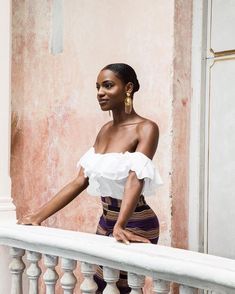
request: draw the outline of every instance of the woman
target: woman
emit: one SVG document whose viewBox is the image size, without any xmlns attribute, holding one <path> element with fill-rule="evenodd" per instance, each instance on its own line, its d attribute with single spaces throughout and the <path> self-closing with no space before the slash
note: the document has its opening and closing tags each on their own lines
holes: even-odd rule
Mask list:
<svg viewBox="0 0 235 294">
<path fill-rule="evenodd" d="M 127 64 L 117 63 L 108 65 L 101 70 L 98 76 L 96 85 L 98 102 L 103 111 L 112 111 L 113 120 L 105 124 L 98 134 L 94 144 L 81 158 L 78 163 L 79 171 L 78 176 L 58 193 L 36 213 L 25 217 L 18 223 L 25 224 L 40 225 L 44 220 L 65 206 L 70 202 L 86 188 L 89 194 L 101 197 L 103 212 L 98 225 L 97 234 L 112 236 L 118 241 L 129 244 L 129 242 L 158 243 L 159 225 L 157 217 L 145 201 L 144 197 L 154 193 L 155 187 L 162 183 L 160 177 L 151 160 L 155 153 L 158 143 L 159 132 L 158 127 L 155 123 L 138 115 L 133 108 L 133 94 L 139 90 L 139 84 L 134 69 Z M 129 293 L 130 289 L 127 283 L 126 273 L 121 272 L 117 285 L 121 293 Z M 96 292 L 101 294 L 106 284 L 102 278 L 102 269 L 98 268 L 95 278 L 99 288 Z"/>
</svg>

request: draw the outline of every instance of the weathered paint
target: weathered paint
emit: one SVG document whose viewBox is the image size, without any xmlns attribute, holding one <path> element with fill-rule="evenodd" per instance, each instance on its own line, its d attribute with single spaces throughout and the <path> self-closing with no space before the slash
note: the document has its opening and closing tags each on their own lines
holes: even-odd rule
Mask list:
<svg viewBox="0 0 235 294">
<path fill-rule="evenodd" d="M 188 1 L 176 0 L 175 5 L 174 46 L 174 64 L 173 87 L 173 117 L 172 132 L 173 136 L 172 145 L 172 231 L 171 242 L 173 247 L 188 249 L 188 190 L 189 158 L 189 139 L 190 119 L 189 115 L 190 111 L 191 83 L 191 61 L 190 57 L 191 53 L 192 1 Z"/>
<path fill-rule="evenodd" d="M 186 17 L 181 19 L 177 7 L 178 1 L 135 0 L 127 0 L 123 6 L 119 1 L 94 0 L 64 1 L 63 14 L 63 51 L 55 56 L 50 53 L 52 1 L 13 0 L 12 111 L 15 121 L 12 130 L 12 145 L 11 174 L 13 186 L 13 194 L 18 216 L 37 209 L 48 200 L 65 184 L 77 175 L 76 163 L 79 158 L 94 142 L 97 132 L 102 125 L 110 119 L 108 113 L 102 113 L 96 100 L 95 82 L 98 72 L 104 65 L 114 62 L 126 62 L 133 66 L 137 72 L 141 87 L 139 92 L 135 94 L 135 107 L 138 113 L 157 122 L 160 129 L 160 141 L 154 161 L 159 168 L 165 185 L 158 190 L 156 196 L 147 200 L 159 216 L 161 227 L 160 243 L 165 245 L 178 244 L 183 236 L 187 242 L 187 154 L 187 130 L 189 86 L 183 79 L 189 77 L 187 71 L 190 60 L 188 49 L 183 53 L 178 52 L 190 43 L 190 27 L 186 27 L 184 22 L 189 23 Z M 65 208 L 44 222 L 45 225 L 89 232 L 95 232 L 101 209 L 99 199 L 88 195 L 84 192 Z M 180 218 L 183 229 L 177 223 Z M 176 83 L 179 75 L 181 85 Z M 174 31 L 174 11 L 176 9 Z M 173 219 L 171 215 L 171 207 L 173 211 Z M 179 30 L 184 27 L 184 32 Z M 187 3 L 187 9 L 191 9 Z"/>
</svg>

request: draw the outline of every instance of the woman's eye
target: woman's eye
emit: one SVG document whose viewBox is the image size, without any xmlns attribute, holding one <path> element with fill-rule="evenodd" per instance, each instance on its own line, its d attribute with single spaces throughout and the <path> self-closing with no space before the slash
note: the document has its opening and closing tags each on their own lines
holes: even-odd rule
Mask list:
<svg viewBox="0 0 235 294">
<path fill-rule="evenodd" d="M 107 84 L 104 86 L 108 89 L 110 89 L 112 86 L 112 84 Z"/>
<path fill-rule="evenodd" d="M 98 92 L 101 87 L 102 87 L 106 89 L 110 89 L 114 86 L 113 85 L 112 83 L 105 83 L 102 85 L 96 85 L 96 88 Z"/>
</svg>

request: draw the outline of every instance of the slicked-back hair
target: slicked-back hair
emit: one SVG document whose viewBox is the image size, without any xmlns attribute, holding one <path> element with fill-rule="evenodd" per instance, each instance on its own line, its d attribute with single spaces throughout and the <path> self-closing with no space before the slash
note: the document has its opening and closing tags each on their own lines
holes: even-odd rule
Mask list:
<svg viewBox="0 0 235 294">
<path fill-rule="evenodd" d="M 130 81 L 133 85 L 133 93 L 138 91 L 140 87 L 137 77 L 136 73 L 133 68 L 129 65 L 124 63 L 112 63 L 114 64 L 110 64 L 104 67 L 102 70 L 106 70 L 106 69 L 110 70 L 115 73 L 115 74 L 122 82 L 126 84 Z"/>
</svg>

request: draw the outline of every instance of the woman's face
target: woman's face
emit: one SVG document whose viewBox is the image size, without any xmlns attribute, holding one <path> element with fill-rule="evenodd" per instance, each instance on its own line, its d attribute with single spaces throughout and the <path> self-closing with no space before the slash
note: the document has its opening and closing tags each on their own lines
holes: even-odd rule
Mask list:
<svg viewBox="0 0 235 294">
<path fill-rule="evenodd" d="M 107 70 L 102 70 L 99 74 L 97 78 L 96 89 L 97 87 L 97 98 L 101 108 L 104 111 L 111 110 L 117 108 L 123 108 L 124 106 L 124 102 L 126 95 L 126 86 L 115 74 L 115 73 L 110 70 L 106 69 Z"/>
</svg>

